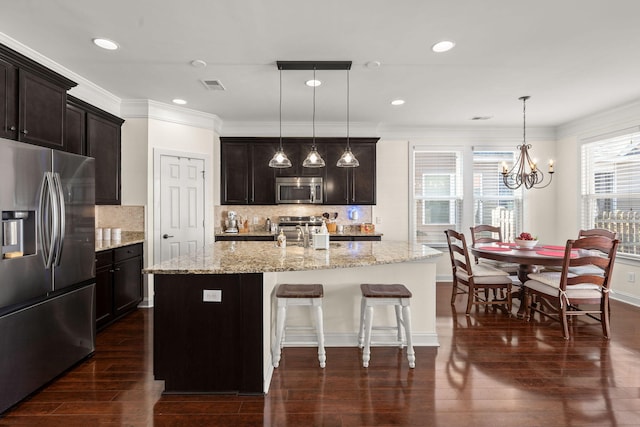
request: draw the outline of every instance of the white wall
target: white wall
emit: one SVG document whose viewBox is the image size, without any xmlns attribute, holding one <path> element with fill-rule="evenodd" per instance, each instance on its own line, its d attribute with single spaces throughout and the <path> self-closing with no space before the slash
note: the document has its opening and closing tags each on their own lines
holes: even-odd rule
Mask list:
<svg viewBox="0 0 640 427">
<path fill-rule="evenodd" d="M 418 131 L 406 138 L 382 137 L 378 143 L 377 156 L 377 204 L 374 208 L 373 218 L 380 217 L 383 224 L 376 224 L 376 231 L 384 232 L 384 239 L 397 240 L 409 240 L 409 217 L 412 213 L 409 206 L 410 172 L 410 161 L 411 149 L 413 145 L 454 148 L 462 151 L 465 158 L 470 159 L 474 150 L 497 149 L 515 150 L 522 141 L 522 128 L 501 129 L 479 128 L 467 129 L 435 129 Z M 557 242 L 556 217 L 555 207 L 557 198 L 556 174 L 553 182 L 548 188 L 524 191 L 524 216 L 523 229 L 537 235 L 544 242 Z M 540 165 L 546 165 L 548 159 L 557 159 L 554 131 L 548 129 L 527 129 L 527 142 L 532 144 L 531 154 L 540 161 Z M 437 260 L 437 280 L 451 280 L 451 267 L 447 254 Z M 468 212 L 465 218 L 465 225 L 462 231 L 468 235 L 473 216 Z M 465 198 L 472 198 L 472 189 L 466 189 Z M 471 167 L 471 163 L 464 162 L 466 170 Z M 449 250 L 445 247 L 439 247 L 444 253 Z"/>
<path fill-rule="evenodd" d="M 583 118 L 562 126 L 558 130 L 557 146 L 558 158 L 558 192 L 555 213 L 559 241 L 577 237 L 577 232 L 581 229 L 580 208 L 579 204 L 581 188 L 580 167 L 580 145 L 586 141 L 607 137 L 613 134 L 637 132 L 640 125 L 640 100 L 632 103 Z M 612 279 L 612 298 L 617 299 L 640 306 L 640 260 L 618 256 L 615 263 Z M 628 279 L 629 273 L 635 273 L 636 281 L 631 283 Z"/>
<path fill-rule="evenodd" d="M 121 159 L 121 191 L 122 205 L 141 205 L 143 206 L 147 204 L 147 180 L 149 176 L 149 166 L 147 160 L 148 152 L 147 148 L 148 142 L 148 126 L 147 119 L 134 118 L 130 119 L 126 119 L 122 126 Z"/>
<path fill-rule="evenodd" d="M 384 233 L 384 240 L 408 240 L 409 210 L 408 203 L 409 189 L 408 152 L 408 141 L 384 139 L 377 142 L 377 167 L 376 174 L 377 202 L 372 211 L 372 219 L 378 232 Z"/>
<path fill-rule="evenodd" d="M 126 101 L 123 105 L 123 117 L 125 121 L 122 128 L 122 165 L 121 172 L 123 205 L 145 205 L 145 240 L 144 267 L 154 264 L 154 245 L 155 241 L 154 230 L 154 163 L 154 149 L 163 149 L 196 153 L 200 153 L 212 160 L 217 157 L 215 153 L 215 145 L 218 138 L 216 131 L 216 116 L 199 114 L 192 115 L 190 111 L 149 101 Z M 205 186 L 205 198 L 208 202 L 205 207 L 205 215 L 209 220 L 205 222 L 209 228 L 212 223 L 214 186 L 218 179 L 219 171 L 218 164 L 210 160 L 211 170 L 206 171 L 210 178 Z M 143 305 L 152 305 L 152 280 L 146 280 Z M 205 230 L 207 235 L 213 235 L 212 230 Z"/>
</svg>

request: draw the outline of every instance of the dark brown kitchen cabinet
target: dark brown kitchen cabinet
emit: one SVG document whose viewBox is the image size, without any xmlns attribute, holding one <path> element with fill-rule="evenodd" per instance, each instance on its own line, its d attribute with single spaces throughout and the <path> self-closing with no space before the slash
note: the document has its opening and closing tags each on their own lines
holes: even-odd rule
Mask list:
<svg viewBox="0 0 640 427">
<path fill-rule="evenodd" d="M 75 154 L 86 155 L 86 110 L 72 101 L 68 101 L 66 107 L 65 130 L 65 140 L 67 151 Z"/>
<path fill-rule="evenodd" d="M 103 328 L 136 308 L 142 299 L 142 281 L 143 251 L 142 244 L 136 244 L 103 251 L 96 253 L 96 325 L 99 330 Z"/>
<path fill-rule="evenodd" d="M 78 154 L 86 155 L 95 158 L 95 180 L 96 204 L 105 205 L 118 205 L 121 201 L 121 127 L 124 120 L 77 98 L 69 95 L 66 107 L 65 134 L 65 143 L 68 151 Z"/>
<path fill-rule="evenodd" d="M 332 143 L 326 144 L 326 163 L 324 181 L 324 204 L 335 205 L 376 205 L 376 140 L 363 141 L 361 138 L 360 141 L 351 141 L 350 145 L 353 153 L 360 163 L 359 167 L 353 168 L 340 168 L 335 165 L 345 149 L 346 143 Z"/>
<path fill-rule="evenodd" d="M 95 202 L 99 205 L 117 205 L 121 203 L 121 125 L 123 121 L 119 119 L 115 120 L 103 117 L 89 111 L 86 120 L 86 155 L 96 158 L 95 167 Z"/>
<path fill-rule="evenodd" d="M 17 87 L 16 72 L 16 67 L 11 63 L 0 56 L 0 136 L 9 139 L 17 139 L 17 98 L 16 91 Z"/>
<path fill-rule="evenodd" d="M 320 177 L 324 176 L 324 167 L 314 168 L 303 167 L 303 163 L 311 149 L 312 145 L 312 138 L 286 138 L 283 143 L 283 150 L 292 163 L 290 168 L 277 169 L 276 174 L 280 177 L 297 177 L 301 176 Z M 319 143 L 319 137 L 316 141 L 317 150 L 323 159 L 326 158 L 324 144 Z"/>
<path fill-rule="evenodd" d="M 67 91 L 77 84 L 30 59 L 4 46 L 0 45 L 0 90 L 0 113 L 2 117 L 2 136 L 28 143 L 56 149 L 66 150 L 64 134 Z"/>
<path fill-rule="evenodd" d="M 353 152 L 360 162 L 359 168 L 339 168 L 335 165 L 344 151 L 346 144 L 346 138 L 315 138 L 318 151 L 325 160 L 326 166 L 321 168 L 306 168 L 302 166 L 304 160 L 312 146 L 312 138 L 283 138 L 283 148 L 292 163 L 292 167 L 280 169 L 269 168 L 268 162 L 279 147 L 279 138 L 243 137 L 221 137 L 221 194 L 222 204 L 255 204 L 266 205 L 275 203 L 275 177 L 319 176 L 324 178 L 325 205 L 351 205 L 355 204 L 372 205 L 376 204 L 376 146 L 377 138 L 351 138 L 350 143 Z"/>
<path fill-rule="evenodd" d="M 275 170 L 267 166 L 275 151 L 274 146 L 268 143 L 253 142 L 251 138 L 221 138 L 221 204 L 247 204 L 264 205 L 275 204 Z"/>
</svg>

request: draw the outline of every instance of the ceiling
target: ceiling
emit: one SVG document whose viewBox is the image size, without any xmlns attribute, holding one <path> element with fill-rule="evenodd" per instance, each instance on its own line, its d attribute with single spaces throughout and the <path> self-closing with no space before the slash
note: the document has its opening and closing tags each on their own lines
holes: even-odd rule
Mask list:
<svg viewBox="0 0 640 427">
<path fill-rule="evenodd" d="M 403 0 L 325 0 L 314 2 L 302 0 L 108 0 L 1 0 L 0 31 L 123 99 L 148 99 L 169 104 L 176 97 L 189 101 L 185 108 L 216 114 L 225 123 L 271 123 L 279 121 L 279 75 L 276 60 L 306 61 L 353 60 L 350 76 L 350 122 L 390 129 L 430 127 L 519 126 L 523 123 L 520 96 L 531 95 L 527 105 L 527 126 L 555 127 L 584 116 L 640 99 L 640 57 L 635 50 L 640 44 L 640 1 L 634 0 Z M 316 123 L 340 123 L 346 120 L 347 71 L 316 71 L 323 84 L 316 89 Z M 282 116 L 284 122 L 312 122 L 313 90 L 303 84 L 312 77 L 313 71 L 282 71 Z M 95 36 L 116 40 L 121 48 L 116 51 L 101 50 L 90 42 Z M 438 55 L 429 48 L 445 38 L 456 42 L 455 49 Z M 226 91 L 206 90 L 201 80 L 220 80 Z M 404 106 L 392 107 L 389 102 L 399 97 L 406 101 Z M 200 69 L 190 64 L 197 58 L 208 64 Z M 488 121 L 472 121 L 475 116 L 490 116 Z M 380 67 L 366 66 L 373 61 L 379 61 Z"/>
</svg>

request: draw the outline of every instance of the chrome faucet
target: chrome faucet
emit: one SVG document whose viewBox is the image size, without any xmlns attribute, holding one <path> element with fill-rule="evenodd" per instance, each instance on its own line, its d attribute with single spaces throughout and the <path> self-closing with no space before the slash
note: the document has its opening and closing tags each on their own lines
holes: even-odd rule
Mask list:
<svg viewBox="0 0 640 427">
<path fill-rule="evenodd" d="M 304 230 L 300 225 L 296 225 L 296 229 L 298 236 L 298 241 L 302 240 L 304 248 L 308 248 L 310 246 L 309 241 L 309 236 L 308 225 L 305 226 Z"/>
</svg>

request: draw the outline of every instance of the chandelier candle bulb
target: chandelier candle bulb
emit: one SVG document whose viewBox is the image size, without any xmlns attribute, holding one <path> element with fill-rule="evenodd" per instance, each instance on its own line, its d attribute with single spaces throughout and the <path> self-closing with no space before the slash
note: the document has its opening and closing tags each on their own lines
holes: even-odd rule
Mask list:
<svg viewBox="0 0 640 427">
<path fill-rule="evenodd" d="M 551 160 L 549 162 L 549 174 L 554 173 L 554 162 L 555 161 Z"/>
</svg>

